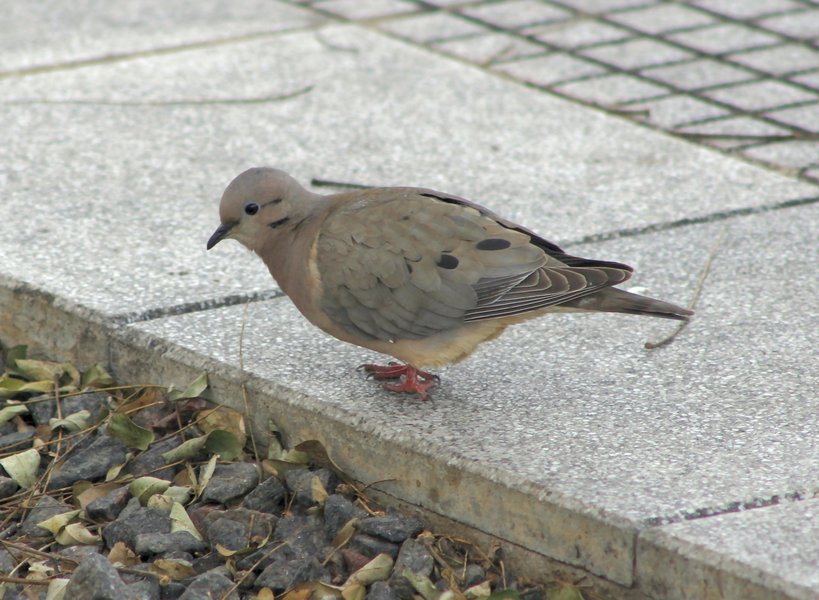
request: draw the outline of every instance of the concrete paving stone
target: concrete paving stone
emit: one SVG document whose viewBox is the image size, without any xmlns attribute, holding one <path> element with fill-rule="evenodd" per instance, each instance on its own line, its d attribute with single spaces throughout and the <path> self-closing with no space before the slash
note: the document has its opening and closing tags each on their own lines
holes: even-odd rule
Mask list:
<svg viewBox="0 0 819 600">
<path fill-rule="evenodd" d="M 555 89 L 569 96 L 606 107 L 634 101 L 643 100 L 665 95 L 670 92 L 667 88 L 649 83 L 628 75 L 617 74 L 591 78 L 585 80 L 557 85 Z"/>
<path fill-rule="evenodd" d="M 580 54 L 594 58 L 598 60 L 626 70 L 636 69 L 653 65 L 678 61 L 693 58 L 692 54 L 666 43 L 647 38 L 637 38 L 621 42 L 595 46 L 580 50 Z"/>
<path fill-rule="evenodd" d="M 583 46 L 624 40 L 632 36 L 626 30 L 598 20 L 586 17 L 563 22 L 545 25 L 524 31 L 538 39 L 562 48 L 573 49 Z"/>
<path fill-rule="evenodd" d="M 813 180 L 819 185 L 819 165 L 817 165 L 812 167 L 808 167 L 802 170 L 802 175 Z"/>
<path fill-rule="evenodd" d="M 547 87 L 551 86 L 563 81 L 572 80 L 593 75 L 606 73 L 605 69 L 592 63 L 564 54 L 553 53 L 543 56 L 537 56 L 532 58 L 497 64 L 494 69 L 508 74 L 520 80 Z"/>
<path fill-rule="evenodd" d="M 710 121 L 704 123 L 692 124 L 677 128 L 677 132 L 688 134 L 719 136 L 760 137 L 779 136 L 788 137 L 791 133 L 789 129 L 782 127 L 777 127 L 764 121 L 747 117 L 733 117 Z"/>
<path fill-rule="evenodd" d="M 819 499 L 807 499 L 763 508 L 738 512 L 650 529 L 639 536 L 637 554 L 638 578 L 648 593 L 666 600 L 689 600 L 712 597 L 715 590 L 720 590 L 722 598 L 740 598 L 744 600 L 768 600 L 775 598 L 814 600 L 819 596 Z"/>
<path fill-rule="evenodd" d="M 804 5 L 794 0 L 688 0 L 690 3 L 722 15 L 740 19 L 752 19 L 760 16 L 803 8 Z"/>
<path fill-rule="evenodd" d="M 676 95 L 665 98 L 639 103 L 630 104 L 629 108 L 635 110 L 647 110 L 648 114 L 645 120 L 665 129 L 671 129 L 690 122 L 722 116 L 727 116 L 731 114 L 725 109 L 716 105 L 708 103 L 686 95 Z"/>
<path fill-rule="evenodd" d="M 444 12 L 436 12 L 430 14 L 426 14 L 381 22 L 378 27 L 386 31 L 418 43 L 426 43 L 471 35 L 485 33 L 487 30 L 479 25 L 454 15 Z"/>
<path fill-rule="evenodd" d="M 787 141 L 772 143 L 747 149 L 743 153 L 749 156 L 766 162 L 784 165 L 796 169 L 800 169 L 819 164 L 817 148 L 817 141 L 796 139 Z"/>
<path fill-rule="evenodd" d="M 705 96 L 750 112 L 756 112 L 797 103 L 808 102 L 816 99 L 816 95 L 797 87 L 775 80 L 762 80 L 728 86 L 701 92 Z"/>
<path fill-rule="evenodd" d="M 321 2 L 316 2 L 311 6 L 351 20 L 361 20 L 394 16 L 419 11 L 419 6 L 410 1 L 400 0 L 328 0 Z"/>
<path fill-rule="evenodd" d="M 791 13 L 783 15 L 774 16 L 758 21 L 760 26 L 773 30 L 789 37 L 809 41 L 816 41 L 819 36 L 819 8 Z"/>
<path fill-rule="evenodd" d="M 707 25 L 716 22 L 715 18 L 705 13 L 681 4 L 665 4 L 653 5 L 649 7 L 619 12 L 606 17 L 610 20 L 631 27 L 645 33 L 658 34 L 675 30 Z"/>
<path fill-rule="evenodd" d="M 128 318 L 189 303 L 212 303 L 229 295 L 268 294 L 275 289 L 262 265 L 240 259 L 246 254 L 234 245 L 216 256 L 203 248 L 217 221 L 218 198 L 228 181 L 245 168 L 261 164 L 279 165 L 306 183 L 313 177 L 378 185 L 422 185 L 464 195 L 520 218 L 545 219 L 568 240 L 611 229 L 710 213 L 714 194 L 729 181 L 742 180 L 741 190 L 720 196 L 722 209 L 756 205 L 788 188 L 795 194 L 802 186 L 682 142 L 660 138 L 648 131 L 355 26 L 329 26 L 317 34 L 305 32 L 0 81 L 0 127 L 9 143 L 0 146 L 0 256 L 0 273 L 107 316 Z M 313 90 L 286 100 L 240 102 L 309 89 Z M 587 215 L 588 202 L 599 204 L 599 211 Z M 659 185 L 665 190 L 662 202 L 655 192 Z"/>
<path fill-rule="evenodd" d="M 802 45 L 792 44 L 782 44 L 784 45 L 731 55 L 726 58 L 733 62 L 748 66 L 758 70 L 780 76 L 789 73 L 819 68 L 819 50 Z"/>
<path fill-rule="evenodd" d="M 788 79 L 790 79 L 805 86 L 811 87 L 819 91 L 819 71 L 815 71 L 811 72 L 792 76 Z"/>
<path fill-rule="evenodd" d="M 325 20 L 314 12 L 291 6 L 279 1 L 241 0 L 226 5 L 216 0 L 205 0 L 194 3 L 168 3 L 161 0 L 143 0 L 120 3 L 102 3 L 89 0 L 63 3 L 31 2 L 24 0 L 9 0 L 4 2 L 0 22 L 0 72 L 20 70 L 40 66 L 73 62 L 158 49 L 313 26 Z"/>
<path fill-rule="evenodd" d="M 690 48 L 709 54 L 716 55 L 762 47 L 781 43 L 782 39 L 778 36 L 738 24 L 729 23 L 725 24 L 688 31 L 669 34 L 668 38 Z"/>
<path fill-rule="evenodd" d="M 767 117 L 771 118 L 783 123 L 814 133 L 819 133 L 819 97 L 817 97 L 817 103 L 766 113 Z M 819 141 L 816 146 L 818 154 L 819 152 Z"/>
<path fill-rule="evenodd" d="M 693 90 L 719 85 L 757 79 L 756 75 L 748 70 L 732 66 L 723 62 L 711 59 L 695 59 L 695 60 L 664 66 L 660 66 L 642 70 L 641 75 L 682 89 Z"/>
<path fill-rule="evenodd" d="M 451 55 L 480 64 L 490 64 L 535 56 L 547 52 L 544 47 L 510 35 L 494 32 L 471 37 L 434 43 L 431 45 L 435 48 Z"/>
<path fill-rule="evenodd" d="M 553 21 L 566 20 L 572 16 L 572 12 L 534 0 L 504 0 L 496 3 L 463 8 L 458 12 L 505 29 L 516 29 L 529 25 Z"/>
<path fill-rule="evenodd" d="M 285 299 L 249 305 L 243 351 L 246 381 L 266 380 L 274 401 L 252 405 L 261 427 L 272 417 L 298 440 L 317 435 L 343 469 L 365 481 L 402 476 L 380 487 L 405 499 L 624 584 L 631 580 L 635 529 L 734 509 L 796 494 L 813 493 L 819 474 L 819 447 L 805 442 L 819 437 L 819 399 L 814 392 L 819 381 L 813 358 L 819 339 L 819 317 L 805 302 L 819 294 L 819 280 L 813 275 L 819 249 L 814 242 L 819 203 L 758 215 L 569 248 L 578 255 L 623 261 L 638 268 L 631 285 L 656 296 L 685 304 L 692 296 L 700 272 L 714 244 L 724 232 L 697 306 L 697 317 L 672 345 L 653 351 L 643 349 L 645 340 L 658 341 L 675 327 L 667 321 L 610 315 L 554 315 L 515 327 L 465 361 L 441 371 L 442 380 L 431 402 L 389 394 L 354 370 L 357 365 L 384 358 L 332 339 L 310 326 Z M 164 367 L 128 354 L 124 346 L 114 351 L 115 363 L 144 377 L 174 377 L 169 362 L 182 361 L 218 374 L 237 366 L 244 308 L 238 306 L 135 324 L 127 329 L 166 340 L 151 351 L 165 356 Z M 462 474 L 453 480 L 444 465 L 457 468 Z M 527 222 L 549 238 L 553 230 Z M 730 184 L 722 192 L 729 196 L 738 186 Z M 345 428 L 353 428 L 359 433 L 349 438 Z"/>
</svg>

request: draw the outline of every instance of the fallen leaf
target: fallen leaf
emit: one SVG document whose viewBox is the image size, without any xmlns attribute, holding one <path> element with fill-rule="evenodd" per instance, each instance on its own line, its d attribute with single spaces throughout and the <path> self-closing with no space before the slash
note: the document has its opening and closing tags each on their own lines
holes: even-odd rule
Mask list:
<svg viewBox="0 0 819 600">
<path fill-rule="evenodd" d="M 90 532 L 83 523 L 75 522 L 67 525 L 54 537 L 59 544 L 67 546 L 78 544 L 88 545 L 100 542 L 100 537 Z"/>
<path fill-rule="evenodd" d="M 189 561 L 178 559 L 170 559 L 160 558 L 151 563 L 151 571 L 162 576 L 166 576 L 175 581 L 180 581 L 196 575 L 196 572 Z"/>
<path fill-rule="evenodd" d="M 93 501 L 105 496 L 122 486 L 120 484 L 107 482 L 109 483 L 91 484 L 80 492 L 77 488 L 72 487 L 74 498 L 81 509 L 85 509 Z"/>
<path fill-rule="evenodd" d="M 557 588 L 549 590 L 547 594 L 547 600 L 585 600 L 578 588 L 569 584 L 561 585 Z M 517 593 L 513 600 L 519 600 L 520 596 Z M 496 593 L 489 597 L 494 600 L 497 595 Z M 512 598 L 511 596 L 507 596 L 508 598 Z"/>
<path fill-rule="evenodd" d="M 39 469 L 41 456 L 36 449 L 30 449 L 25 451 L 0 459 L 0 464 L 6 472 L 20 487 L 28 489 L 37 483 L 37 474 Z"/>
<path fill-rule="evenodd" d="M 163 494 L 170 486 L 170 481 L 148 476 L 144 476 L 136 479 L 129 484 L 129 491 L 132 496 L 138 498 L 140 502 L 143 506 L 147 504 L 148 499 L 155 494 Z"/>
<path fill-rule="evenodd" d="M 0 425 L 12 420 L 15 417 L 19 415 L 28 413 L 29 411 L 25 405 L 21 404 L 11 404 L 0 409 Z"/>
<path fill-rule="evenodd" d="M 46 593 L 45 600 L 63 600 L 65 593 L 65 589 L 70 580 L 67 578 L 58 578 L 50 580 Z"/>
<path fill-rule="evenodd" d="M 198 437 L 187 440 L 178 446 L 162 454 L 163 458 L 167 464 L 179 461 L 190 460 L 197 456 L 205 447 L 208 437 L 203 435 Z"/>
<path fill-rule="evenodd" d="M 218 407 L 201 411 L 196 415 L 197 425 L 204 433 L 208 433 L 220 430 L 229 432 L 235 436 L 238 442 L 240 447 L 244 447 L 247 439 L 246 429 L 244 417 L 239 411 L 223 406 Z"/>
<path fill-rule="evenodd" d="M 79 515 L 80 510 L 73 510 L 58 514 L 43 521 L 36 524 L 39 528 L 44 529 L 50 532 L 55 536 Z"/>
<path fill-rule="evenodd" d="M 228 431 L 220 430 L 212 430 L 207 436 L 205 447 L 210 453 L 218 455 L 223 461 L 232 461 L 241 456 L 243 446 L 234 434 Z"/>
<path fill-rule="evenodd" d="M 153 432 L 137 425 L 126 415 L 122 413 L 116 413 L 111 416 L 107 428 L 108 434 L 124 443 L 128 447 L 145 451 L 156 438 Z"/>
<path fill-rule="evenodd" d="M 75 432 L 83 430 L 88 427 L 87 421 L 90 416 L 90 412 L 87 410 L 82 410 L 61 419 L 53 418 L 49 419 L 49 427 L 55 432 L 59 427 L 69 432 Z"/>
<path fill-rule="evenodd" d="M 208 379 L 206 373 L 202 373 L 182 391 L 179 391 L 172 388 L 168 389 L 168 395 L 170 399 L 174 401 L 182 399 L 194 398 L 199 397 L 204 390 L 208 387 Z"/>
<path fill-rule="evenodd" d="M 389 578 L 394 562 L 392 558 L 386 554 L 379 554 L 359 569 L 350 575 L 343 587 L 357 583 L 366 586 L 378 581 L 383 581 Z M 347 598 L 345 595 L 345 600 L 352 600 Z"/>
<path fill-rule="evenodd" d="M 90 387 L 105 387 L 114 385 L 116 382 L 98 362 L 90 368 L 82 375 L 81 382 L 81 387 L 84 389 Z"/>
<path fill-rule="evenodd" d="M 203 538 L 198 531 L 181 503 L 175 502 L 172 507 L 170 512 L 171 526 L 171 532 L 182 531 L 186 531 L 202 542 Z"/>
<path fill-rule="evenodd" d="M 127 567 L 140 563 L 139 557 L 122 541 L 118 541 L 114 545 L 109 553 L 108 558 L 110 562 L 116 566 Z"/>
</svg>

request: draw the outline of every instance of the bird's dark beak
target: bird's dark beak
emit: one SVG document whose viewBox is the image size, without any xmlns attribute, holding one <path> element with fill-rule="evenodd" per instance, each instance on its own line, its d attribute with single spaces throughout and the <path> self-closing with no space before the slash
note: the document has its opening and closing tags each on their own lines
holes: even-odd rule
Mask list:
<svg viewBox="0 0 819 600">
<path fill-rule="evenodd" d="M 222 223 L 214 232 L 207 242 L 207 250 L 209 250 L 225 237 L 229 233 L 232 228 L 234 224 L 232 223 L 228 224 Z"/>
</svg>

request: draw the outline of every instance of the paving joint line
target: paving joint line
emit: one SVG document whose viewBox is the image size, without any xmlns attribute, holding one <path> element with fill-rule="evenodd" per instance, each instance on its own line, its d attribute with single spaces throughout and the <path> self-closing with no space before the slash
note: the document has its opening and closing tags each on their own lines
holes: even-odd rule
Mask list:
<svg viewBox="0 0 819 600">
<path fill-rule="evenodd" d="M 773 211 L 811 205 L 819 202 L 819 196 L 813 196 L 787 200 L 771 204 L 733 209 L 711 213 L 702 216 L 688 217 L 672 221 L 651 224 L 639 227 L 622 229 L 609 232 L 588 235 L 578 239 L 565 242 L 561 245 L 568 247 L 608 241 L 616 239 L 632 237 L 677 229 L 690 226 L 719 222 L 739 217 L 768 213 Z"/>
<path fill-rule="evenodd" d="M 198 301 L 162 307 L 153 308 L 137 312 L 123 313 L 110 317 L 109 321 L 115 325 L 126 325 L 144 322 L 175 316 L 224 308 L 241 304 L 267 301 L 284 297 L 284 293 L 278 290 L 269 290 L 247 294 L 238 294 L 221 297 L 217 299 Z"/>
</svg>

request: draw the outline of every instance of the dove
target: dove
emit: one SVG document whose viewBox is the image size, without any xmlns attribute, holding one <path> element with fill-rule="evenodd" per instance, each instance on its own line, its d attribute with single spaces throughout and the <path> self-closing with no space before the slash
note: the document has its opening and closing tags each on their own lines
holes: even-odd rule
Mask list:
<svg viewBox="0 0 819 600">
<path fill-rule="evenodd" d="M 464 360 L 482 343 L 496 338 L 509 326 L 552 312 L 613 312 L 688 321 L 693 311 L 613 287 L 628 280 L 634 269 L 622 263 L 575 257 L 527 228 L 507 220 L 476 203 L 431 189 L 405 187 L 371 188 L 329 195 L 309 192 L 287 173 L 273 168 L 257 167 L 242 172 L 226 187 L 219 206 L 220 224 L 206 243 L 208 251 L 223 239 L 234 239 L 260 257 L 283 292 L 309 322 L 337 339 L 399 359 L 386 365 L 365 364 L 360 367 L 390 391 L 416 393 L 424 400 L 439 378 L 427 370 Z"/>
</svg>

